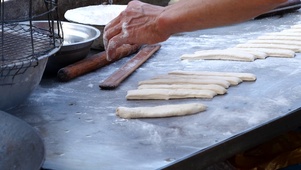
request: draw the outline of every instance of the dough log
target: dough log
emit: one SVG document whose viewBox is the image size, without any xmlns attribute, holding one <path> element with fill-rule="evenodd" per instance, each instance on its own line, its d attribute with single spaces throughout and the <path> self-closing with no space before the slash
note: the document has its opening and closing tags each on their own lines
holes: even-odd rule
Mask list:
<svg viewBox="0 0 301 170">
<path fill-rule="evenodd" d="M 126 99 L 131 100 L 161 100 L 178 99 L 195 98 L 212 99 L 217 93 L 211 90 L 204 90 L 184 89 L 137 89 L 135 90 L 130 90 L 127 92 Z"/>
<path fill-rule="evenodd" d="M 228 81 L 220 79 L 193 79 L 181 78 L 178 78 L 174 79 L 153 79 L 141 81 L 137 84 L 139 85 L 148 84 L 201 84 L 206 85 L 211 84 L 215 84 L 223 86 L 224 88 L 228 88 L 231 84 Z"/>
<path fill-rule="evenodd" d="M 291 50 L 295 52 L 301 52 L 301 46 L 295 45 L 279 44 L 266 44 L 264 43 L 260 44 L 258 43 L 254 44 L 251 43 L 247 44 L 239 44 L 235 47 L 238 48 L 261 48 L 276 49 L 280 49 Z"/>
<path fill-rule="evenodd" d="M 241 48 L 248 51 L 260 51 L 264 52 L 269 56 L 267 57 L 271 57 L 288 58 L 293 58 L 295 56 L 295 52 L 292 50 L 285 49 L 281 49 L 265 48 Z"/>
<path fill-rule="evenodd" d="M 227 89 L 219 85 L 214 84 L 204 85 L 185 84 L 177 84 L 173 85 L 163 84 L 144 84 L 146 85 L 142 85 L 138 86 L 138 89 L 180 89 L 184 90 L 187 89 L 204 90 L 211 90 L 217 93 L 218 94 L 225 94 L 227 91 Z"/>
<path fill-rule="evenodd" d="M 254 39 L 256 40 L 250 40 L 246 43 L 251 44 L 276 44 L 291 45 L 296 45 L 301 46 L 301 41 L 291 40 L 274 40 L 276 39 L 272 40 L 258 39 Z"/>
<path fill-rule="evenodd" d="M 171 71 L 173 72 L 169 72 L 168 74 L 185 75 L 195 75 L 216 76 L 228 76 L 237 77 L 244 81 L 254 81 L 256 80 L 256 76 L 254 74 L 250 73 L 246 73 L 230 72 L 218 72 L 202 71 Z"/>
<path fill-rule="evenodd" d="M 178 78 L 185 79 L 211 79 L 224 80 L 228 81 L 231 85 L 237 85 L 243 81 L 241 79 L 237 77 L 233 77 L 227 76 L 228 77 L 222 76 L 207 76 L 191 75 L 174 75 L 166 74 L 164 75 L 160 75 L 153 78 L 151 79 L 180 79 Z"/>
<path fill-rule="evenodd" d="M 206 110 L 206 106 L 202 104 L 198 103 L 190 103 L 188 104 L 183 104 L 167 105 L 163 105 L 151 107 L 132 107 L 134 108 L 126 107 L 118 107 L 116 110 L 116 115 L 117 115 L 122 118 L 128 119 L 135 118 L 158 118 L 176 116 L 181 116 L 195 114 Z"/>
<path fill-rule="evenodd" d="M 248 50 L 241 48 L 228 48 L 232 50 L 233 50 L 246 52 L 251 54 L 254 55 L 255 59 L 264 59 L 269 56 L 265 53 L 266 52 L 252 50 Z"/>
<path fill-rule="evenodd" d="M 268 35 L 265 35 L 257 37 L 257 39 L 273 40 L 288 40 L 301 41 L 301 37 L 297 36 L 278 36 Z"/>
<path fill-rule="evenodd" d="M 250 62 L 255 60 L 255 56 L 253 54 L 241 51 L 239 51 L 224 49 L 226 50 L 211 50 L 197 51 L 193 54 L 185 54 L 180 57 L 183 61 L 184 59 L 191 60 L 201 60 L 199 59 L 208 60 L 226 60 L 241 61 L 245 61 Z"/>
</svg>

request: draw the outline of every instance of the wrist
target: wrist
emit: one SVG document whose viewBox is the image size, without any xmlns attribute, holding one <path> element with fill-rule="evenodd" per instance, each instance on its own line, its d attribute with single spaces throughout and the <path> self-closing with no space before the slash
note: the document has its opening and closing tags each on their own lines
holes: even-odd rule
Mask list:
<svg viewBox="0 0 301 170">
<path fill-rule="evenodd" d="M 168 10 L 166 6 L 162 11 L 157 18 L 156 22 L 157 26 L 157 32 L 164 37 L 169 37 L 174 34 L 180 32 L 175 29 L 177 29 L 177 25 L 175 25 L 174 18 L 170 17 L 169 13 L 168 15 Z"/>
</svg>

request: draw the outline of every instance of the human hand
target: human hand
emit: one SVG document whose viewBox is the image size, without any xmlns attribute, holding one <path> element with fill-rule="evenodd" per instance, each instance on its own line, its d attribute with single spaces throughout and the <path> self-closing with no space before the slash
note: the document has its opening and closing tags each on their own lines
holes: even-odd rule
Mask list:
<svg viewBox="0 0 301 170">
<path fill-rule="evenodd" d="M 104 41 L 104 46 L 106 50 L 107 54 L 107 60 L 113 60 L 116 56 L 116 50 L 124 44 L 138 45 L 149 44 L 153 44 L 164 41 L 169 38 L 169 34 L 159 29 L 159 26 L 157 20 L 160 15 L 164 9 L 164 7 L 149 4 L 138 1 L 130 1 L 126 9 L 116 18 L 112 20 L 109 24 L 107 24 L 105 28 L 103 37 Z"/>
</svg>

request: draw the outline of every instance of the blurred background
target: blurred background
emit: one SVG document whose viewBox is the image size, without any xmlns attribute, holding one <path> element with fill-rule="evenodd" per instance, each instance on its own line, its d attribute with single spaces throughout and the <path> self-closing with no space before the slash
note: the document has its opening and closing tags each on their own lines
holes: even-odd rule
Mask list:
<svg viewBox="0 0 301 170">
<path fill-rule="evenodd" d="M 65 20 L 64 15 L 65 12 L 70 9 L 81 7 L 85 6 L 94 5 L 105 3 L 108 1 L 104 0 L 100 0 L 102 1 L 96 0 L 58 0 L 58 2 L 59 16 L 61 20 Z M 6 13 L 7 16 L 8 14 L 10 18 L 18 17 L 21 15 L 27 15 L 28 9 L 28 7 L 24 6 L 20 6 L 20 4 L 25 4 L 20 2 L 28 0 L 21 0 L 17 1 L 20 3 L 15 4 L 14 2 L 8 0 L 5 4 L 7 9 L 17 9 L 15 10 L 9 10 L 14 12 Z M 45 11 L 45 7 L 44 2 L 43 0 L 33 0 L 34 7 L 33 11 L 34 15 L 39 14 Z M 146 2 L 152 4 L 163 6 L 169 5 L 168 4 L 170 0 L 141 0 L 142 2 Z M 118 4 L 125 5 L 131 0 L 114 0 L 112 4 Z M 42 18 L 40 19 L 44 19 L 46 18 Z"/>
</svg>

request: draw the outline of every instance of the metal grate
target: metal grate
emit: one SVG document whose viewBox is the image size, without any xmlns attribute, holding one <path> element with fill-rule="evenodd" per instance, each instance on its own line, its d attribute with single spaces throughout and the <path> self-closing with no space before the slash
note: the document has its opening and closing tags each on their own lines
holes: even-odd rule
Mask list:
<svg viewBox="0 0 301 170">
<path fill-rule="evenodd" d="M 55 20 L 58 15 L 57 10 L 57 1 L 49 0 L 44 1 L 46 11 L 41 14 L 34 15 L 32 10 L 33 0 L 25 0 L 22 6 L 28 7 L 27 16 L 21 15 L 20 18 L 8 18 L 7 12 L 8 13 L 14 12 L 14 9 L 6 7 L 6 2 L 3 0 L 1 0 L 1 6 L 0 4 L 1 14 L 0 46 L 0 78 L 4 78 L 10 76 L 15 76 L 23 73 L 30 67 L 34 67 L 38 65 L 39 57 L 42 57 L 48 54 L 54 49 L 59 47 L 62 45 L 63 39 L 61 23 Z M 44 16 L 45 15 L 48 19 L 48 25 L 47 27 L 34 24 L 33 20 L 38 17 Z"/>
</svg>

